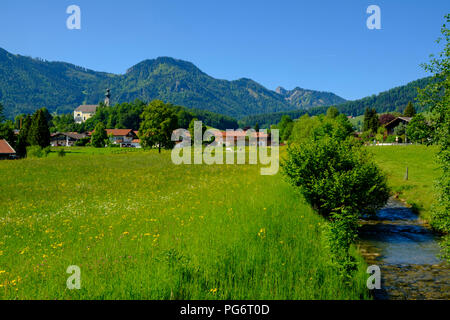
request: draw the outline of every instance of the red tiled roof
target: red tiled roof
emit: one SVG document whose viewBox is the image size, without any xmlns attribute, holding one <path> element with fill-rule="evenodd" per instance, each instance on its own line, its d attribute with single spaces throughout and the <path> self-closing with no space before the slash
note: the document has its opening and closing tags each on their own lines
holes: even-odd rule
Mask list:
<svg viewBox="0 0 450 320">
<path fill-rule="evenodd" d="M 132 129 L 106 129 L 107 135 L 120 136 L 127 136 L 130 132 L 134 132 L 133 131 Z"/>
<path fill-rule="evenodd" d="M 1 141 L 0 139 L 0 154 L 14 154 L 16 153 L 14 149 L 11 147 L 7 141 L 2 139 Z"/>
<path fill-rule="evenodd" d="M 106 129 L 107 134 L 108 136 L 112 134 L 112 135 L 116 137 L 117 136 L 127 136 L 130 132 L 134 133 L 135 132 L 131 129 Z M 94 131 L 88 132 L 89 137 L 90 136 L 94 133 L 95 129 Z"/>
<path fill-rule="evenodd" d="M 221 131 L 222 136 L 224 139 L 228 136 L 229 137 L 236 137 L 234 138 L 242 137 L 246 137 L 249 132 L 245 131 L 236 131 L 227 133 L 226 131 Z M 253 137 L 261 138 L 265 138 L 269 137 L 269 134 L 261 132 L 252 132 L 251 135 Z"/>
<path fill-rule="evenodd" d="M 245 131 L 230 131 L 228 134 L 227 131 L 215 131 L 215 135 L 218 137 L 222 136 L 222 139 L 226 139 L 227 136 L 231 138 L 247 137 L 246 136 L 251 132 Z M 268 138 L 269 134 L 262 132 L 252 132 L 251 136 L 253 137 L 262 138 Z M 190 137 L 190 133 L 189 132 L 185 132 L 185 137 Z"/>
</svg>

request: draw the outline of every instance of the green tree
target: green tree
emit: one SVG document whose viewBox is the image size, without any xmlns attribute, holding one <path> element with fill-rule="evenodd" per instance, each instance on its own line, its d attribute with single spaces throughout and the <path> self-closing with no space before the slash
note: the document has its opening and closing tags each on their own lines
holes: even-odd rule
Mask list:
<svg viewBox="0 0 450 320">
<path fill-rule="evenodd" d="M 290 136 L 290 132 L 289 134 L 285 134 L 285 130 L 289 127 L 290 127 L 289 131 L 290 129 L 292 132 L 292 128 L 290 124 L 293 122 L 292 118 L 288 115 L 283 115 L 280 121 L 276 127 L 276 129 L 279 129 L 279 135 L 282 139 L 283 141 L 287 141 L 284 139 L 286 136 Z"/>
<path fill-rule="evenodd" d="M 433 132 L 432 138 L 434 142 L 440 146 L 438 156 L 443 173 L 437 184 L 438 193 L 432 211 L 432 216 L 431 223 L 434 228 L 446 234 L 442 243 L 443 255 L 450 262 L 450 160 L 450 40 L 450 30 L 447 24 L 450 24 L 450 13 L 445 16 L 446 22 L 441 29 L 442 37 L 437 40 L 438 43 L 444 43 L 444 49 L 437 57 L 433 56 L 430 63 L 423 65 L 424 69 L 433 74 L 433 81 L 422 90 L 419 90 L 418 100 L 422 105 L 430 107 L 431 115 L 431 124 Z"/>
<path fill-rule="evenodd" d="M 47 148 L 50 144 L 50 132 L 48 124 L 48 120 L 46 116 L 45 110 L 39 108 L 33 116 L 31 125 L 30 129 L 28 133 L 28 141 L 31 146 L 39 146 L 42 148 Z"/>
<path fill-rule="evenodd" d="M 327 117 L 332 119 L 336 118 L 339 114 L 339 112 L 337 108 L 333 106 L 332 106 L 328 108 L 326 115 Z"/>
<path fill-rule="evenodd" d="M 373 108 L 366 108 L 364 116 L 363 129 L 363 131 L 367 131 L 371 130 L 374 134 L 378 131 L 379 123 L 379 119 L 376 110 Z"/>
<path fill-rule="evenodd" d="M 177 114 L 178 122 L 178 127 L 188 129 L 193 118 L 192 114 L 186 110 L 184 109 L 180 109 Z"/>
<path fill-rule="evenodd" d="M 168 148 L 172 147 L 174 143 L 171 139 L 172 134 L 175 129 L 177 129 L 178 119 L 175 110 L 171 104 L 166 104 L 159 100 L 154 100 L 145 108 L 141 116 L 142 121 L 140 126 L 139 133 L 143 147 L 151 147 L 158 146 L 159 153 L 161 152 L 161 148 Z"/>
<path fill-rule="evenodd" d="M 19 157 L 25 157 L 27 152 L 27 147 L 30 146 L 29 141 L 29 133 L 31 128 L 32 120 L 31 116 L 29 115 L 24 116 L 24 117 L 22 121 L 22 127 L 19 132 L 19 134 L 16 145 L 17 147 L 16 151 Z"/>
<path fill-rule="evenodd" d="M 198 118 L 193 118 L 190 123 L 188 129 L 191 136 L 191 142 L 195 141 L 194 140 L 194 130 L 195 122 L 200 120 L 196 119 Z M 205 133 L 207 129 L 206 125 L 202 122 L 202 140 Z"/>
<path fill-rule="evenodd" d="M 1 102 L 0 105 L 0 123 L 2 123 L 5 119 L 3 112 L 4 112 L 4 108 Z"/>
<path fill-rule="evenodd" d="M 365 149 L 353 138 L 348 138 L 342 142 L 329 136 L 325 136 L 320 139 L 311 139 L 299 145 L 293 145 L 288 148 L 287 158 L 282 164 L 283 171 L 287 178 L 293 186 L 298 187 L 304 198 L 317 212 L 329 220 L 327 236 L 333 259 L 343 275 L 349 278 L 356 265 L 354 257 L 349 252 L 350 246 L 356 239 L 358 224 L 358 220 L 363 213 L 372 213 L 384 206 L 389 196 L 389 191 L 386 178 L 382 172 L 369 157 Z"/>
<path fill-rule="evenodd" d="M 104 148 L 108 138 L 105 128 L 104 124 L 100 121 L 96 126 L 91 138 L 91 144 L 96 148 Z"/>
<path fill-rule="evenodd" d="M 254 127 L 254 130 L 257 132 L 259 132 L 260 128 L 258 123 L 256 123 Z"/>
<path fill-rule="evenodd" d="M 310 117 L 307 113 L 297 120 L 294 124 L 291 135 L 291 142 L 298 144 L 309 140 L 311 136 L 313 131 L 321 125 L 321 121 L 318 116 Z"/>
<path fill-rule="evenodd" d="M 402 136 L 406 134 L 406 130 L 407 126 L 405 124 L 401 123 L 396 127 L 394 129 L 394 135 L 398 136 Z"/>
<path fill-rule="evenodd" d="M 386 177 L 370 158 L 364 148 L 352 139 L 341 141 L 328 137 L 315 141 L 311 140 L 299 146 L 291 146 L 288 151 L 288 160 L 283 163 L 284 171 L 293 185 L 300 187 L 305 198 L 321 215 L 329 217 L 331 213 L 343 207 L 352 212 L 373 212 L 383 206 L 389 197 L 389 190 L 386 183 Z"/>
<path fill-rule="evenodd" d="M 288 122 L 285 127 L 283 132 L 283 136 L 281 137 L 282 141 L 286 141 L 290 140 L 290 139 L 294 125 L 294 122 Z"/>
<path fill-rule="evenodd" d="M 76 131 L 75 128 L 75 124 L 74 119 L 72 114 L 66 114 L 64 115 L 54 116 L 51 121 L 52 125 L 49 130 L 54 133 L 57 132 L 71 132 Z"/>
<path fill-rule="evenodd" d="M 427 143 L 431 136 L 431 128 L 428 124 L 425 118 L 422 114 L 416 114 L 411 120 L 406 129 L 406 134 L 409 140 L 413 142 L 420 143 Z"/>
<path fill-rule="evenodd" d="M 413 106 L 412 102 L 409 102 L 406 107 L 403 114 L 406 117 L 414 117 L 416 113 L 416 111 L 414 105 Z"/>
</svg>

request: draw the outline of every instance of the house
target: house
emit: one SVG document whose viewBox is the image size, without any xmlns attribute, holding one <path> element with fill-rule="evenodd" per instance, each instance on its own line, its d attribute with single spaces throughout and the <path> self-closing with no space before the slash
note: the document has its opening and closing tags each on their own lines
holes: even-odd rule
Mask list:
<svg viewBox="0 0 450 320">
<path fill-rule="evenodd" d="M 258 146 L 271 146 L 271 135 L 267 133 L 261 132 L 251 132 L 244 130 L 232 130 L 228 132 L 226 131 L 218 131 L 218 130 L 214 132 L 215 138 L 211 145 L 216 146 L 220 140 L 223 146 L 227 147 L 237 146 L 239 141 L 243 142 L 245 146 L 249 146 L 251 141 L 252 143 L 256 142 Z M 185 137 L 193 142 L 194 139 L 191 136 L 189 132 L 185 132 L 186 136 Z M 179 136 L 179 140 L 174 142 L 178 145 L 184 140 Z"/>
<path fill-rule="evenodd" d="M 110 140 L 113 144 L 120 144 L 121 147 L 132 147 L 133 139 L 134 141 L 137 137 L 133 130 L 131 129 L 106 129 L 106 132 Z"/>
<path fill-rule="evenodd" d="M 134 130 L 130 129 L 106 129 L 107 136 L 108 136 L 111 142 L 111 143 L 120 145 L 120 147 L 140 147 L 140 141 L 138 141 L 137 136 Z M 88 133 L 88 136 L 91 136 L 94 131 Z"/>
<path fill-rule="evenodd" d="M 398 117 L 393 120 L 385 125 L 388 135 L 394 135 L 394 131 L 397 126 L 401 124 L 403 124 L 406 126 L 408 125 L 412 118 L 410 117 Z"/>
<path fill-rule="evenodd" d="M 59 132 L 51 135 L 50 142 L 51 146 L 55 147 L 62 146 L 69 147 L 74 146 L 76 142 L 88 136 L 86 135 L 88 134 L 73 132 L 63 132 L 59 133 Z"/>
<path fill-rule="evenodd" d="M 80 105 L 79 107 L 75 109 L 74 114 L 74 119 L 75 123 L 79 124 L 84 122 L 90 118 L 95 115 L 96 111 L 99 106 L 97 105 Z"/>
<path fill-rule="evenodd" d="M 249 131 L 239 130 L 229 132 L 225 131 L 221 131 L 220 133 L 222 140 L 223 144 L 227 147 L 233 146 L 237 146 L 238 141 L 245 141 L 245 145 L 249 147 L 250 140 L 255 141 L 258 146 L 271 146 L 271 138 L 269 134 L 262 132 L 252 132 L 250 136 Z"/>
<path fill-rule="evenodd" d="M 0 139 L 0 160 L 10 159 L 14 159 L 16 156 L 16 152 L 9 144 L 6 140 L 2 139 Z"/>
</svg>

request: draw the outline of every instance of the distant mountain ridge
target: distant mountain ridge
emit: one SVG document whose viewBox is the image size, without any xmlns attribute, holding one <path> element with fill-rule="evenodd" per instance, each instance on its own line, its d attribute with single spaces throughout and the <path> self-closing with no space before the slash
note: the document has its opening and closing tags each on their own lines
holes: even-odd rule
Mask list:
<svg viewBox="0 0 450 320">
<path fill-rule="evenodd" d="M 112 104 L 140 99 L 144 101 L 159 99 L 177 105 L 211 111 L 238 118 L 258 114 L 306 109 L 322 105 L 339 104 L 346 100 L 332 93 L 297 88 L 280 93 L 268 89 L 251 79 L 243 78 L 232 81 L 216 79 L 208 75 L 189 62 L 168 57 L 163 57 L 143 61 L 129 68 L 125 74 L 119 75 L 94 71 L 64 62 L 53 62 L 12 54 L 0 48 L 0 101 L 5 105 L 5 114 L 9 119 L 20 113 L 31 113 L 44 106 L 51 112 L 64 113 L 72 112 L 79 104 L 96 104 L 103 100 L 106 88 L 110 88 L 112 95 L 111 100 Z"/>
<path fill-rule="evenodd" d="M 285 101 L 292 105 L 299 106 L 306 106 L 311 107 L 331 105 L 335 105 L 340 104 L 346 102 L 346 100 L 330 92 L 324 92 L 305 89 L 297 87 L 292 90 L 287 90 L 282 87 L 278 87 L 275 91 L 276 92 L 284 97 Z"/>
<path fill-rule="evenodd" d="M 405 85 L 396 87 L 378 94 L 352 101 L 348 101 L 337 105 L 339 111 L 349 116 L 358 116 L 364 114 L 366 108 L 374 108 L 379 113 L 394 112 L 398 112 L 402 113 L 408 102 L 415 102 L 418 92 L 418 88 L 422 89 L 430 83 L 435 80 L 430 76 L 410 82 Z M 312 115 L 324 114 L 332 103 L 327 106 L 320 106 L 302 110 L 296 110 L 286 111 L 264 114 L 250 115 L 241 119 L 239 123 L 243 126 L 252 126 L 257 123 L 263 127 L 267 127 L 280 121 L 283 115 L 289 115 L 292 119 L 296 119 L 306 114 Z M 418 112 L 424 111 L 428 108 L 416 104 L 415 107 Z M 279 88 L 278 90 L 283 90 Z M 282 93 L 286 95 L 287 93 Z"/>
</svg>

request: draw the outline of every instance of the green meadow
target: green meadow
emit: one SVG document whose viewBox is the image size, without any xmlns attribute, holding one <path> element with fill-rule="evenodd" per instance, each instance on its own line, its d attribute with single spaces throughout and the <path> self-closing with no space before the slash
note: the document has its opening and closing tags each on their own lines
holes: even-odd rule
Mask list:
<svg viewBox="0 0 450 320">
<path fill-rule="evenodd" d="M 436 161 L 436 154 L 439 149 L 435 146 L 411 145 L 403 146 L 372 146 L 367 148 L 373 153 L 375 162 L 385 171 L 388 177 L 388 182 L 393 192 L 419 212 L 424 219 L 429 220 L 431 206 L 435 198 L 434 185 L 435 180 L 440 176 L 441 172 Z M 406 168 L 408 168 L 408 180 L 405 180 Z"/>
<path fill-rule="evenodd" d="M 360 269 L 350 284 L 344 284 L 331 262 L 329 252 L 322 237 L 322 229 L 325 221 L 310 209 L 291 186 L 282 179 L 282 175 L 262 176 L 257 165 L 173 165 L 168 152 L 111 149 L 71 148 L 64 158 L 52 153 L 47 158 L 0 162 L 0 299 L 365 299 L 370 297 L 366 288 L 366 265 L 358 255 Z M 67 267 L 77 265 L 81 270 L 81 290 L 70 290 L 66 287 Z"/>
</svg>

